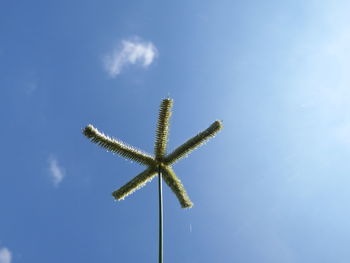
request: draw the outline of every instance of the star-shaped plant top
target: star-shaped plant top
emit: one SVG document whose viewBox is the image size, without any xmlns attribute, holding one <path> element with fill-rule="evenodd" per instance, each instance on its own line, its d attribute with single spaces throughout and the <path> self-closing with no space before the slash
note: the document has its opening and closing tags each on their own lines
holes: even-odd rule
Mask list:
<svg viewBox="0 0 350 263">
<path fill-rule="evenodd" d="M 165 153 L 168 139 L 169 127 L 169 123 L 173 101 L 169 98 L 163 100 L 160 107 L 156 136 L 156 140 L 154 150 L 154 156 L 130 146 L 119 140 L 107 136 L 99 131 L 90 124 L 84 129 L 83 134 L 93 142 L 108 150 L 131 160 L 147 166 L 146 169 L 122 187 L 112 193 L 115 199 L 119 200 L 123 199 L 127 196 L 143 186 L 157 175 L 158 171 L 162 173 L 162 177 L 166 183 L 172 190 L 177 197 L 183 209 L 184 208 L 190 208 L 193 204 L 187 194 L 180 180 L 175 174 L 171 166 L 177 161 L 186 156 L 192 151 L 198 147 L 211 137 L 213 137 L 222 127 L 221 121 L 216 121 L 206 129 L 184 143 L 169 154 Z"/>
</svg>

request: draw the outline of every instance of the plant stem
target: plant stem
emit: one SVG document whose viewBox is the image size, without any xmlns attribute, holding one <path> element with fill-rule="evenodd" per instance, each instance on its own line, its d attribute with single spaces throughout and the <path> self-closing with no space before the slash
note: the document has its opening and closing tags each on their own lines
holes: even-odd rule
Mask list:
<svg viewBox="0 0 350 263">
<path fill-rule="evenodd" d="M 158 179 L 159 199 L 159 263 L 163 263 L 163 206 L 162 187 L 162 178 L 160 169 L 160 165 L 158 169 Z"/>
</svg>

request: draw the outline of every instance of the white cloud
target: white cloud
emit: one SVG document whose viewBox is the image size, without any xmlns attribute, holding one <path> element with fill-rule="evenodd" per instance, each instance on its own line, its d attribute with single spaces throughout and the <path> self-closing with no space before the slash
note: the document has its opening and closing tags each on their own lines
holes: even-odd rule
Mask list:
<svg viewBox="0 0 350 263">
<path fill-rule="evenodd" d="M 128 65 L 139 65 L 145 68 L 152 64 L 153 60 L 158 56 L 158 52 L 156 48 L 153 43 L 149 42 L 145 42 L 138 39 L 133 40 L 125 40 L 121 41 L 121 47 L 115 50 L 110 54 L 106 55 L 104 59 L 105 67 L 110 76 L 114 77 L 120 74 L 123 68 Z"/>
<path fill-rule="evenodd" d="M 54 185 L 57 186 L 59 185 L 65 176 L 65 173 L 63 167 L 59 165 L 57 160 L 55 157 L 51 156 L 49 159 L 49 169 L 51 178 Z"/>
<path fill-rule="evenodd" d="M 5 247 L 0 249 L 0 263 L 11 263 L 12 259 L 12 254 L 10 250 L 7 248 Z"/>
</svg>

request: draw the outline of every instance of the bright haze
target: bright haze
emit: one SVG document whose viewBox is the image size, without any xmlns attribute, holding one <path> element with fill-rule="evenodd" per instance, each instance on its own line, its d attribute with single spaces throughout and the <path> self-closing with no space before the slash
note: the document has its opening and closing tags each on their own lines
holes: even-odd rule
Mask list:
<svg viewBox="0 0 350 263">
<path fill-rule="evenodd" d="M 107 134 L 152 154 L 159 104 L 164 97 L 174 99 L 168 147 L 170 151 L 218 119 L 223 121 L 224 128 L 216 137 L 173 166 L 194 204 L 193 208 L 183 210 L 168 186 L 164 188 L 164 263 L 311 263 L 350 263 L 350 190 L 350 1 L 273 0 L 259 1 L 118 1 L 114 0 L 88 1 L 3 1 L 0 10 L 0 101 L 1 139 L 0 157 L 2 170 L 0 174 L 0 263 L 42 263 L 83 262 L 124 263 L 157 262 L 158 236 L 157 185 L 156 179 L 122 201 L 115 202 L 111 193 L 140 173 L 145 167 L 127 161 L 89 142 L 82 134 L 83 127 L 90 124 Z"/>
</svg>

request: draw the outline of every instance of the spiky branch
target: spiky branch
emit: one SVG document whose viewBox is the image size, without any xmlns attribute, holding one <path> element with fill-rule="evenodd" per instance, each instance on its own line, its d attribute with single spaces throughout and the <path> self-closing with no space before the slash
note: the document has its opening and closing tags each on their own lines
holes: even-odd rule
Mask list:
<svg viewBox="0 0 350 263">
<path fill-rule="evenodd" d="M 161 104 L 159 114 L 158 123 L 156 133 L 156 139 L 154 153 L 155 151 L 155 156 L 156 160 L 161 160 L 161 158 L 165 155 L 168 137 L 169 127 L 169 122 L 171 115 L 171 111 L 172 105 L 173 103 L 171 99 L 164 99 Z"/>
<path fill-rule="evenodd" d="M 121 200 L 125 198 L 125 197 L 131 194 L 135 191 L 142 187 L 148 182 L 152 180 L 157 173 L 157 167 L 149 167 L 126 184 L 117 190 L 112 193 L 112 195 L 116 198 L 114 199 Z"/>
<path fill-rule="evenodd" d="M 100 132 L 95 128 L 91 125 L 89 125 L 83 131 L 84 135 L 90 139 L 91 141 L 108 150 L 109 151 L 116 153 L 125 158 L 131 159 L 133 161 L 146 165 L 156 165 L 154 158 L 150 155 L 139 150 L 133 147 L 128 145 L 121 141 L 113 138 L 111 138 Z"/>
<path fill-rule="evenodd" d="M 193 206 L 193 204 L 188 195 L 183 185 L 180 180 L 176 175 L 172 168 L 169 166 L 165 165 L 161 165 L 160 167 L 163 175 L 163 178 L 166 183 L 171 189 L 178 199 L 180 203 L 182 208 L 189 208 Z"/>
<path fill-rule="evenodd" d="M 183 208 L 189 208 L 193 205 L 185 190 L 183 185 L 171 167 L 172 164 L 184 157 L 197 148 L 210 138 L 215 136 L 222 127 L 221 121 L 215 121 L 210 127 L 193 137 L 177 148 L 171 153 L 166 156 L 166 149 L 169 131 L 169 124 L 173 102 L 170 98 L 163 100 L 160 106 L 159 115 L 156 133 L 156 139 L 154 149 L 154 157 L 140 150 L 128 145 L 121 141 L 110 137 L 100 132 L 90 124 L 83 131 L 85 136 L 95 143 L 109 151 L 116 153 L 123 157 L 147 166 L 148 168 L 142 172 L 126 184 L 117 190 L 113 192 L 113 196 L 118 200 L 123 199 L 144 185 L 154 177 L 159 169 L 163 175 L 163 179 L 175 194 Z"/>
<path fill-rule="evenodd" d="M 196 135 L 174 150 L 171 154 L 168 155 L 164 158 L 164 162 L 166 165 L 170 165 L 174 163 L 189 154 L 189 153 L 197 148 L 210 138 L 215 136 L 217 132 L 219 132 L 222 127 L 222 125 L 221 121 L 216 120 L 212 125 L 211 123 L 210 127 Z"/>
</svg>

